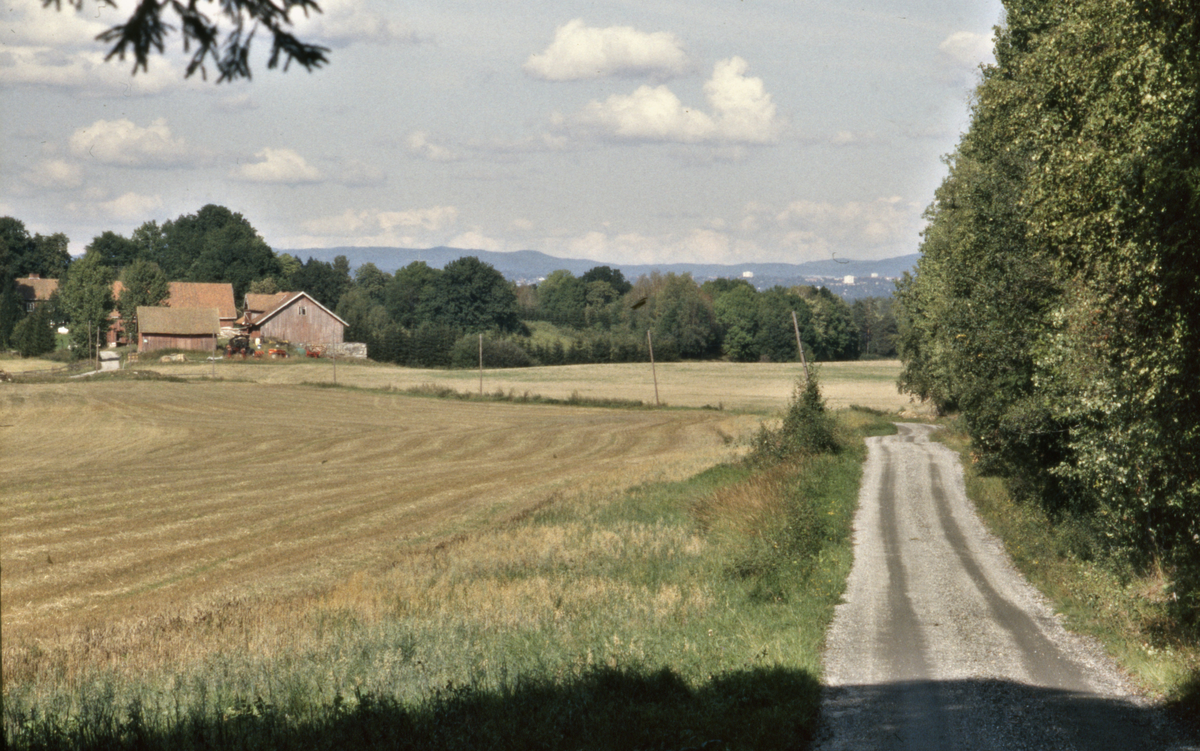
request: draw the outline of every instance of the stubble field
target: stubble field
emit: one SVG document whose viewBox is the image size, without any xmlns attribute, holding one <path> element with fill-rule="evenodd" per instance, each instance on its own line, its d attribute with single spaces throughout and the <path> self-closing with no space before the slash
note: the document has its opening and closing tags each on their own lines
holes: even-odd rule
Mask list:
<svg viewBox="0 0 1200 751">
<path fill-rule="evenodd" d="M 644 482 L 685 477 L 731 456 L 731 440 L 754 429 L 754 417 L 707 411 L 638 411 L 469 402 L 298 386 L 227 383 L 116 382 L 14 386 L 0 393 L 4 428 L 12 450 L 0 472 L 3 625 L 6 644 L 156 612 L 200 610 L 217 602 L 319 590 L 356 571 L 382 566 L 404 547 L 432 542 L 514 516 L 549 499 L 599 487 L 616 490 Z"/>
<path fill-rule="evenodd" d="M 339 363 L 334 390 L 332 362 L 218 364 L 216 382 L 209 363 L 154 366 L 158 373 L 0 386 L 0 430 L 11 450 L 0 468 L 0 527 L 5 737 L 12 748 L 108 748 L 133 738 L 146 748 L 376 747 L 455 748 L 516 741 L 549 748 L 605 748 L 629 743 L 629 717 L 646 715 L 639 745 L 673 747 L 702 738 L 743 738 L 751 748 L 803 745 L 816 714 L 820 642 L 849 564 L 848 524 L 856 489 L 860 449 L 763 470 L 738 462 L 761 423 L 789 402 L 798 368 L 679 363 L 659 370 L 664 402 L 711 409 L 637 409 L 582 406 L 587 399 L 652 401 L 653 385 L 635 365 L 485 372 L 486 399 L 429 399 L 403 390 L 475 392 L 478 374 Z M 823 369 L 829 402 L 900 410 L 889 364 L 863 363 Z M 838 416 L 848 437 L 877 418 L 859 410 Z M 495 392 L 569 400 L 570 405 L 497 400 Z M 752 710 L 738 703 L 750 686 L 764 701 Z M 587 723 L 570 720 L 585 705 Z"/>
</svg>

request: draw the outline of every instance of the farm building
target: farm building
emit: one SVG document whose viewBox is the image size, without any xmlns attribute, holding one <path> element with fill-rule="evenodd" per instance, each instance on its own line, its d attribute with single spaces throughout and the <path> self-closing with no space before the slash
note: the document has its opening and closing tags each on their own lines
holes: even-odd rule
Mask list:
<svg viewBox="0 0 1200 751">
<path fill-rule="evenodd" d="M 207 351 L 214 351 L 220 331 L 219 309 L 215 308 L 178 308 L 139 306 L 137 312 L 139 327 L 139 352 L 148 352 L 161 349 L 183 349 Z"/>
<path fill-rule="evenodd" d="M 28 277 L 14 279 L 18 295 L 20 295 L 25 312 L 33 312 L 36 306 L 47 302 L 58 288 L 58 279 L 44 279 L 37 275 L 32 275 Z"/>
<path fill-rule="evenodd" d="M 223 283 L 169 282 L 169 296 L 165 304 L 171 308 L 218 309 L 221 333 L 222 336 L 233 336 L 237 313 L 232 284 Z"/>
<path fill-rule="evenodd" d="M 349 324 L 304 292 L 293 292 L 271 296 L 263 295 L 247 295 L 247 312 L 243 319 L 245 331 L 254 340 L 272 339 L 297 344 L 318 345 L 341 344 L 344 340 L 344 329 Z M 263 304 L 269 300 L 251 300 L 250 297 L 279 298 L 273 308 L 254 314 L 252 304 Z"/>
<path fill-rule="evenodd" d="M 238 322 L 242 323 L 262 317 L 266 313 L 272 311 L 295 293 L 289 292 L 267 293 L 246 293 L 244 300 L 245 304 L 244 311 L 245 318 Z"/>
</svg>

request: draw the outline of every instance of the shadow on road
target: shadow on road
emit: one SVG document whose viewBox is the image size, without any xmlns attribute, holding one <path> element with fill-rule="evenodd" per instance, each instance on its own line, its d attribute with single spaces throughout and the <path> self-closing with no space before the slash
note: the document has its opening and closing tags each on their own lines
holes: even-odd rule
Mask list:
<svg viewBox="0 0 1200 751">
<path fill-rule="evenodd" d="M 823 749 L 956 749 L 971 748 L 1104 749 L 1108 751 L 1144 751 L 1151 749 L 1194 748 L 1184 740 L 1185 729 L 1158 705 L 1022 684 L 1009 680 L 944 680 L 919 680 L 876 685 L 855 685 L 826 688 L 823 701 L 821 726 L 818 731 L 816 747 Z"/>
</svg>

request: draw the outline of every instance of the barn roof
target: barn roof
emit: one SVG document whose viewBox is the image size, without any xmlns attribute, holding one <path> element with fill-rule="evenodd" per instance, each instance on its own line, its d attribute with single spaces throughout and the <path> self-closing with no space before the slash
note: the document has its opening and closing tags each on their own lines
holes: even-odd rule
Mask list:
<svg viewBox="0 0 1200 751">
<path fill-rule="evenodd" d="M 217 308 L 221 319 L 235 319 L 237 316 L 232 284 L 222 283 L 170 282 L 168 304 L 170 308 L 184 309 L 200 308 L 198 309 Z"/>
<path fill-rule="evenodd" d="M 279 292 L 270 294 L 258 293 L 247 293 L 245 297 L 245 310 L 248 312 L 262 313 L 270 311 L 274 309 L 294 294 L 291 292 Z"/>
<path fill-rule="evenodd" d="M 219 310 L 215 308 L 177 308 L 141 306 L 137 307 L 138 327 L 143 334 L 191 335 L 206 335 L 219 336 L 220 330 Z"/>
<path fill-rule="evenodd" d="M 301 299 L 305 299 L 318 307 L 344 326 L 349 325 L 346 321 L 338 316 L 312 297 L 307 292 L 296 292 L 294 293 L 280 293 L 289 295 L 273 308 L 254 318 L 251 324 L 258 326 L 264 323 L 285 309 L 289 307 Z"/>
<path fill-rule="evenodd" d="M 59 279 L 46 279 L 38 277 L 15 278 L 18 293 L 27 301 L 47 301 L 58 288 Z"/>
</svg>

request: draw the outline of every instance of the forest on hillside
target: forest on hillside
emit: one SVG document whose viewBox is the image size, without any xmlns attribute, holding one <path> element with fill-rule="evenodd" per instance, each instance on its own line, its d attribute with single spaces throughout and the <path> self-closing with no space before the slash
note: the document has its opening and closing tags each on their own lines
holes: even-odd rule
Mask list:
<svg viewBox="0 0 1200 751">
<path fill-rule="evenodd" d="M 79 259 L 70 257 L 66 235 L 30 235 L 21 220 L 0 217 L 0 345 L 32 356 L 54 348 L 53 326 L 70 327 L 74 352 L 82 354 L 89 349 L 89 332 L 105 331 L 114 309 L 128 321 L 138 305 L 156 305 L 166 297 L 167 281 L 229 282 L 240 304 L 246 293 L 307 292 L 348 323 L 345 340 L 366 343 L 372 360 L 422 367 L 476 366 L 481 333 L 488 367 L 646 361 L 651 345 L 658 360 L 725 358 L 736 362 L 798 360 L 793 312 L 809 358 L 820 361 L 895 356 L 896 322 L 890 298 L 867 298 L 848 303 L 821 286 L 775 287 L 761 292 L 744 280 L 716 279 L 699 284 L 687 274 L 652 273 L 631 281 L 609 266 L 597 266 L 578 276 L 561 269 L 535 284 L 516 285 L 492 266 L 468 255 L 436 268 L 419 261 L 388 274 L 369 262 L 352 269 L 345 256 L 326 261 L 274 252 L 245 217 L 222 206 L 207 205 L 195 213 L 164 222 L 147 221 L 126 237 L 109 230 L 94 238 Z M 55 301 L 27 314 L 19 301 L 14 280 L 32 275 L 61 280 Z M 112 284 L 119 279 L 124 287 L 119 300 L 112 299 Z"/>
<path fill-rule="evenodd" d="M 1072 0 L 1057 3 L 1005 0 L 1006 18 L 996 37 L 996 64 L 985 68 L 975 94 L 970 128 L 948 160 L 949 174 L 935 195 L 916 273 L 902 280 L 897 298 L 903 388 L 947 411 L 960 411 L 971 437 L 981 470 L 1004 477 L 1015 496 L 1042 505 L 1056 525 L 1072 531 L 1065 554 L 1136 572 L 1158 572 L 1179 624 L 1200 632 L 1200 261 L 1200 9 L 1194 1 Z"/>
</svg>

